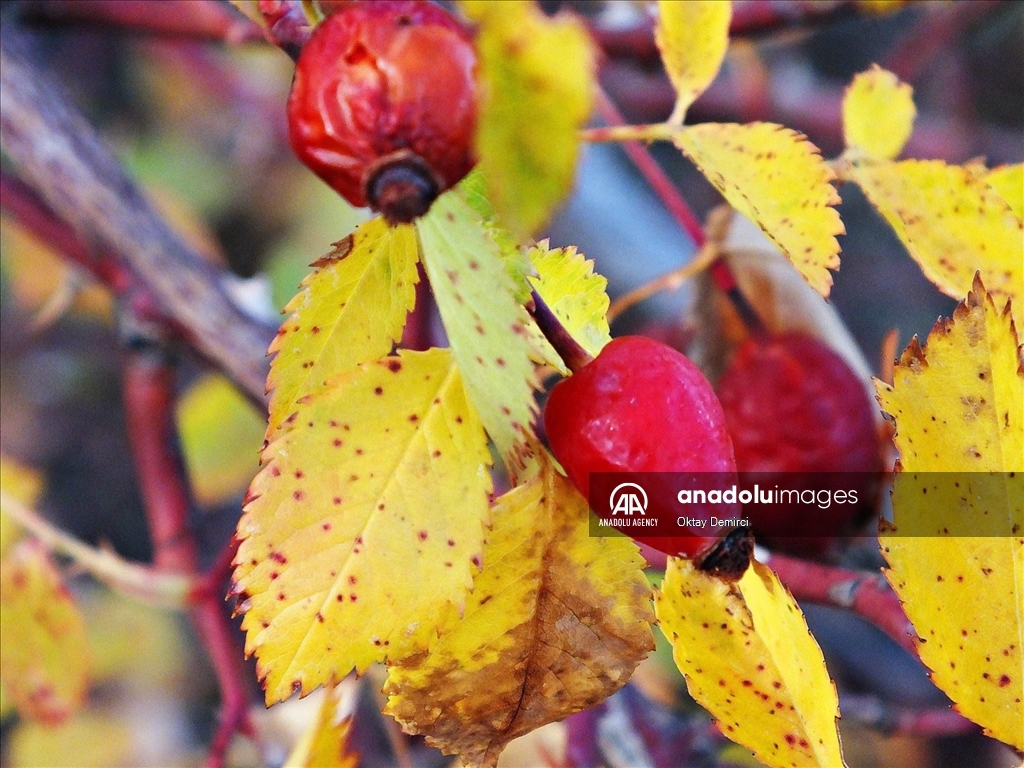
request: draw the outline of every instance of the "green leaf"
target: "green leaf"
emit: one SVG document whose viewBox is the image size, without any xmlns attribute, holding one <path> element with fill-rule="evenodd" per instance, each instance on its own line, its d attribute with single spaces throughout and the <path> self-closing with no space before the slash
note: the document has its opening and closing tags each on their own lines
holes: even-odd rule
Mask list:
<svg viewBox="0 0 1024 768">
<path fill-rule="evenodd" d="M 513 280 L 479 218 L 457 191 L 453 190 L 440 197 L 418 224 L 425 268 L 454 354 L 465 381 L 466 389 L 487 431 L 512 471 L 521 466 L 526 444 L 537 409 L 532 392 L 538 386 L 527 331 L 529 318 L 516 299 Z"/>
<path fill-rule="evenodd" d="M 590 114 L 594 85 L 595 56 L 589 36 L 582 24 L 571 16 L 546 17 L 533 3 L 510 0 L 488 3 L 477 11 L 480 18 L 477 45 L 480 59 L 479 74 L 482 95 L 475 147 L 492 203 L 500 219 L 518 238 L 525 238 L 542 226 L 571 187 L 579 150 L 579 132 Z"/>
<path fill-rule="evenodd" d="M 318 390 L 327 380 L 364 362 L 375 360 L 389 353 L 395 341 L 400 338 L 408 312 L 414 307 L 418 252 L 414 229 L 408 225 L 390 227 L 379 217 L 360 225 L 354 233 L 336 244 L 335 250 L 315 263 L 316 270 L 302 283 L 302 288 L 284 310 L 292 314 L 283 324 L 270 348 L 270 353 L 275 353 L 267 383 L 270 396 L 268 439 L 289 419 L 300 399 Z"/>
<path fill-rule="evenodd" d="M 375 664 L 425 650 L 450 604 L 461 608 L 480 558 L 491 487 L 486 439 L 449 350 L 436 350 L 403 353 L 361 366 L 334 379 L 328 389 L 299 405 L 293 428 L 282 432 L 264 451 L 265 466 L 254 480 L 236 533 L 240 542 L 235 561 L 234 590 L 241 598 L 247 655 L 255 653 L 268 704 Z"/>
</svg>

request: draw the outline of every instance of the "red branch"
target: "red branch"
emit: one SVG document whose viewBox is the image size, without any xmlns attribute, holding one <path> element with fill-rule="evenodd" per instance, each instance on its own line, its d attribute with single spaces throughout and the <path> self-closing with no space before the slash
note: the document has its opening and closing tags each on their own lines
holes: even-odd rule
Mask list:
<svg viewBox="0 0 1024 768">
<path fill-rule="evenodd" d="M 224 3 L 212 0 L 78 0 L 38 0 L 24 6 L 22 18 L 33 23 L 52 25 L 85 25 L 117 29 L 122 31 L 196 40 L 222 41 L 234 44 L 265 39 L 263 32 L 256 24 Z"/>
<path fill-rule="evenodd" d="M 154 548 L 154 561 L 158 570 L 194 575 L 198 570 L 197 548 L 189 522 L 191 502 L 174 416 L 175 371 L 168 359 L 162 343 L 153 339 L 145 322 L 137 323 L 130 312 L 125 314 L 123 328 L 127 335 L 123 369 L 125 407 L 130 441 Z M 227 748 L 234 733 L 238 731 L 251 735 L 255 732 L 248 716 L 248 694 L 244 683 L 245 672 L 230 624 L 217 591 L 203 590 L 197 594 L 189 617 L 211 661 L 221 693 L 222 705 L 220 724 L 212 742 L 207 762 L 210 768 L 223 767 Z"/>
<path fill-rule="evenodd" d="M 912 654 L 917 656 L 918 636 L 905 614 L 898 598 L 880 573 L 851 570 L 824 565 L 773 553 L 766 562 L 796 599 L 850 610 L 875 625 Z"/>
</svg>

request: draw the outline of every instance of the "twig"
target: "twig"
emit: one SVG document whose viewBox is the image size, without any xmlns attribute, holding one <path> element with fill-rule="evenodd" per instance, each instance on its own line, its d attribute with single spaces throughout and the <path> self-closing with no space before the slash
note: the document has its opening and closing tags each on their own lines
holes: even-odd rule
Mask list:
<svg viewBox="0 0 1024 768">
<path fill-rule="evenodd" d="M 918 637 L 902 608 L 899 599 L 880 573 L 850 570 L 819 564 L 779 554 L 772 553 L 766 563 L 798 600 L 838 607 L 850 610 L 875 625 L 913 655 L 917 656 Z"/>
<path fill-rule="evenodd" d="M 840 697 L 840 709 L 844 719 L 862 725 L 893 735 L 908 735 L 931 738 L 980 732 L 980 726 L 955 711 L 951 707 L 919 709 L 896 706 L 875 696 L 863 694 L 845 694 Z"/>
<path fill-rule="evenodd" d="M 154 548 L 154 560 L 158 570 L 193 575 L 198 571 L 198 558 L 194 535 L 189 524 L 191 501 L 186 473 L 180 450 L 174 412 L 175 372 L 160 328 L 136 319 L 129 311 L 122 313 L 121 325 L 124 347 L 124 393 L 128 432 Z M 217 679 L 222 701 L 219 726 L 212 741 L 207 761 L 208 768 L 222 768 L 231 737 L 238 731 L 251 735 L 254 730 L 248 716 L 248 696 L 244 681 L 245 672 L 229 620 L 217 592 L 204 589 L 195 594 L 196 602 L 190 613 L 192 623 L 209 657 Z"/>
<path fill-rule="evenodd" d="M 610 324 L 623 313 L 635 305 L 662 291 L 671 291 L 680 288 L 685 282 L 706 269 L 719 257 L 718 249 L 709 245 L 704 247 L 691 261 L 682 266 L 668 272 L 620 296 L 611 303 L 607 315 Z"/>
<path fill-rule="evenodd" d="M 69 223 L 82 241 L 95 244 L 97 251 L 111 254 L 143 285 L 194 347 L 234 380 L 255 402 L 265 403 L 266 350 L 276 330 L 254 320 L 233 302 L 224 289 L 226 273 L 209 264 L 187 247 L 162 219 L 55 83 L 31 64 L 24 50 L 27 44 L 23 36 L 6 23 L 0 36 L 0 86 L 4 95 L 0 117 L 0 146 L 11 160 L 19 177 L 41 197 L 59 219 Z"/>
<path fill-rule="evenodd" d="M 160 572 L 149 566 L 128 561 L 109 551 L 90 546 L 51 524 L 30 508 L 8 494 L 0 490 L 0 509 L 36 537 L 50 551 L 68 557 L 104 584 L 120 593 L 151 605 L 180 608 L 188 604 L 196 585 L 196 579 L 188 575 Z"/>
<path fill-rule="evenodd" d="M 90 25 L 130 32 L 196 40 L 222 41 L 233 44 L 264 40 L 264 33 L 257 25 L 225 4 L 214 0 L 113 0 L 38 0 L 23 7 L 22 18 L 32 23 L 54 25 Z"/>
</svg>

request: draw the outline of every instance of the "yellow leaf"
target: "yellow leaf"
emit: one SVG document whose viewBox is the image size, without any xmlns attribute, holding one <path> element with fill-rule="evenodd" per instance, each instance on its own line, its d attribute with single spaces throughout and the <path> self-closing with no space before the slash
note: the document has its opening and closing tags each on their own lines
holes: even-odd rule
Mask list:
<svg viewBox="0 0 1024 768">
<path fill-rule="evenodd" d="M 895 532 L 884 533 L 879 539 L 890 570 L 886 573 L 924 644 L 918 649 L 936 684 L 951 697 L 960 712 L 985 727 L 987 733 L 1020 749 L 1024 748 L 1024 654 L 1024 536 L 1024 412 L 1024 368 L 1010 314 L 999 311 L 978 280 L 973 291 L 955 311 L 952 321 L 937 324 L 923 351 L 915 338 L 894 370 L 894 385 L 878 384 L 880 404 L 896 421 L 896 440 L 902 471 L 896 475 L 893 499 Z"/>
<path fill-rule="evenodd" d="M 553 210 L 570 189 L 579 152 L 579 131 L 590 115 L 594 88 L 595 54 L 588 32 L 573 15 L 545 16 L 532 2 L 510 1 L 486 3 L 486 10 L 479 10 L 480 25 L 477 37 L 481 99 L 475 146 L 491 200 L 502 223 L 523 239 L 547 222 Z"/>
<path fill-rule="evenodd" d="M 414 229 L 407 225 L 390 227 L 380 216 L 359 226 L 354 233 L 336 244 L 335 250 L 315 263 L 316 271 L 304 280 L 300 291 L 284 309 L 292 315 L 283 324 L 270 348 L 275 354 L 267 384 L 271 394 L 267 435 L 270 439 L 295 410 L 295 404 L 304 396 L 317 391 L 327 380 L 364 362 L 375 360 L 389 353 L 401 335 L 408 313 L 414 306 L 418 254 Z"/>
<path fill-rule="evenodd" d="M 892 12 L 907 4 L 910 0 L 855 0 L 856 4 L 860 9 L 869 14 L 880 15 Z"/>
<path fill-rule="evenodd" d="M 358 757 L 349 750 L 348 741 L 351 728 L 351 719 L 347 717 L 337 721 L 338 700 L 334 686 L 328 686 L 316 718 L 302 737 L 284 763 L 284 768 L 358 768 Z"/>
<path fill-rule="evenodd" d="M 875 65 L 869 71 L 858 74 L 846 90 L 843 102 L 843 120 L 845 141 L 848 147 L 856 149 L 862 156 L 877 160 L 892 159 L 899 155 L 911 133 L 916 113 L 911 86 L 902 82 L 892 73 Z"/>
<path fill-rule="evenodd" d="M 688 108 L 709 86 L 719 71 L 728 47 L 728 33 L 732 12 L 731 3 L 720 0 L 689 0 L 683 3 L 672 0 L 658 0 L 658 21 L 655 31 L 655 37 L 667 73 L 677 92 L 677 101 L 669 123 L 681 125 Z"/>
<path fill-rule="evenodd" d="M 113 766 L 143 766 L 148 750 L 139 744 L 138 723 L 126 717 L 118 717 L 105 713 L 86 711 L 59 727 L 48 727 L 33 723 L 19 723 L 10 737 L 9 765 L 15 768 L 109 768 Z M 169 725 L 164 722 L 165 733 Z M 168 764 L 164 754 L 164 765 Z"/>
<path fill-rule="evenodd" d="M 1013 165 L 1003 165 L 989 171 L 984 179 L 1007 203 L 1016 217 L 1024 219 L 1024 162 Z"/>
<path fill-rule="evenodd" d="M 655 593 L 655 609 L 661 629 L 672 643 L 674 660 L 685 676 L 690 695 L 715 716 L 724 735 L 754 751 L 755 758 L 769 766 L 817 766 L 836 768 L 843 763 L 836 722 L 839 713 L 836 690 L 828 675 L 820 649 L 809 632 L 801 610 L 770 569 L 755 561 L 735 585 L 698 571 L 686 559 L 670 558 L 663 585 Z"/>
<path fill-rule="evenodd" d="M 890 225 L 928 279 L 948 296 L 963 297 L 971 288 L 974 275 L 979 271 L 987 289 L 1001 300 L 1012 297 L 1017 325 L 1024 323 L 1024 238 L 1022 222 L 975 170 L 933 161 L 908 161 L 853 166 L 849 174 Z"/>
<path fill-rule="evenodd" d="M 299 405 L 296 421 L 263 451 L 266 464 L 250 486 L 250 500 L 239 523 L 234 592 L 240 595 L 247 654 L 255 653 L 268 704 L 286 698 L 297 689 L 304 693 L 329 680 L 340 680 L 354 668 L 361 672 L 372 663 L 424 650 L 448 604 L 461 606 L 479 560 L 491 486 L 485 435 L 448 349 L 421 353 L 407 352 L 362 366 L 333 380 L 329 389 Z"/>
<path fill-rule="evenodd" d="M 263 417 L 243 395 L 223 376 L 208 374 L 192 385 L 178 402 L 177 417 L 183 452 L 196 499 L 202 505 L 212 505 L 225 502 L 242 492 L 258 467 L 257 447 L 261 444 L 265 429 Z"/>
<path fill-rule="evenodd" d="M 43 478 L 38 472 L 8 457 L 0 455 L 0 491 L 23 503 L 27 506 L 34 506 L 43 488 Z M 0 558 L 4 555 L 21 534 L 20 526 L 8 515 L 3 514 L 2 504 L 0 506 Z"/>
<path fill-rule="evenodd" d="M 596 356 L 610 338 L 607 316 L 609 301 L 606 291 L 607 279 L 593 271 L 593 261 L 587 259 L 573 247 L 551 249 L 546 240 L 529 250 L 529 258 L 537 275 L 527 278 L 576 341 L 590 354 Z M 557 369 L 565 375 L 569 373 L 560 357 L 546 340 L 534 322 L 528 326 L 537 351 L 537 359 Z"/>
<path fill-rule="evenodd" d="M 828 269 L 838 269 L 840 248 L 835 236 L 846 232 L 834 207 L 840 199 L 830 182 L 835 176 L 821 158 L 817 148 L 797 132 L 771 123 L 733 124 L 708 124 L 683 128 L 674 134 L 675 143 L 722 194 L 732 207 L 754 221 L 793 263 L 810 285 L 823 296 L 829 295 L 832 279 Z"/>
<path fill-rule="evenodd" d="M 447 628 L 427 654 L 409 658 L 390 668 L 385 692 L 391 695 L 386 709 L 410 732 L 426 734 L 428 742 L 473 764 L 493 765 L 505 745 L 516 737 L 598 703 L 627 682 L 636 666 L 653 648 L 649 589 L 636 545 L 623 537 L 607 538 L 589 536 L 587 502 L 546 460 L 540 473 L 501 497 L 493 509 L 493 527 L 484 549 L 484 567 L 468 597 L 463 618 L 452 614 Z"/>
<path fill-rule="evenodd" d="M 419 223 L 424 265 L 456 360 L 465 382 L 466 390 L 485 428 L 512 471 L 523 465 L 521 459 L 537 408 L 533 396 L 537 383 L 526 328 L 530 321 L 524 309 L 516 301 L 513 280 L 477 215 L 455 190 L 439 198 Z"/>
<path fill-rule="evenodd" d="M 81 705 L 88 690 L 90 661 L 85 625 L 76 605 L 42 546 L 34 541 L 27 540 L 18 544 L 0 564 L 0 607 L 3 613 L 3 641 L 0 645 L 0 678 L 5 692 L 25 718 L 49 725 L 58 725 L 66 721 Z"/>
</svg>

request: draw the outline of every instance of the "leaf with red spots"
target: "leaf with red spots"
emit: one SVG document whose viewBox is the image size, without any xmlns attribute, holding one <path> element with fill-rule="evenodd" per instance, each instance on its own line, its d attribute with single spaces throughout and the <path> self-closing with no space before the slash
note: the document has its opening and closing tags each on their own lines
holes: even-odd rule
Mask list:
<svg viewBox="0 0 1024 768">
<path fill-rule="evenodd" d="M 537 409 L 533 393 L 538 384 L 535 369 L 530 357 L 531 347 L 526 329 L 530 319 L 516 299 L 513 279 L 505 268 L 496 246 L 486 232 L 479 216 L 467 203 L 458 190 L 452 190 L 438 199 L 418 224 L 422 244 L 424 264 L 451 347 L 465 383 L 466 390 L 491 438 L 512 471 L 520 468 Z"/>
<path fill-rule="evenodd" d="M 254 479 L 239 527 L 233 592 L 239 596 L 248 655 L 255 653 L 268 704 L 288 697 L 295 689 L 303 692 L 384 659 L 396 660 L 426 648 L 448 606 L 462 606 L 479 561 L 491 487 L 486 436 L 466 393 L 451 352 L 437 349 L 424 352 L 406 352 L 361 366 L 334 379 L 328 389 L 299 404 L 294 425 L 269 444 L 262 455 L 266 465 Z"/>
<path fill-rule="evenodd" d="M 1018 338 L 1009 312 L 1000 310 L 977 278 L 974 288 L 949 321 L 939 321 L 924 348 L 914 339 L 895 368 L 893 386 L 877 383 L 881 407 L 894 418 L 901 470 L 895 477 L 893 500 L 895 530 L 881 534 L 880 541 L 889 569 L 886 574 L 923 642 L 918 655 L 932 671 L 932 679 L 954 702 L 959 712 L 982 725 L 990 735 L 1024 750 L 1024 564 L 1024 370 Z"/>
<path fill-rule="evenodd" d="M 717 719 L 719 728 L 727 737 L 753 750 L 755 758 L 769 766 L 817 766 L 835 768 L 844 764 L 837 729 L 838 699 L 818 645 L 809 632 L 801 610 L 770 569 L 755 561 L 738 582 L 730 583 L 695 569 L 688 559 L 670 558 L 664 581 L 655 594 L 655 609 L 661 629 L 672 645 L 675 662 L 685 676 L 690 694 Z"/>
<path fill-rule="evenodd" d="M 721 193 L 732 207 L 755 222 L 791 261 L 811 286 L 823 296 L 828 296 L 832 283 L 829 270 L 838 269 L 840 248 L 836 236 L 846 231 L 834 206 L 839 203 L 839 195 L 830 183 L 836 176 L 821 157 L 818 149 L 802 135 L 782 126 L 770 123 L 734 124 L 705 123 L 677 130 L 672 136 L 674 142 Z"/>
<path fill-rule="evenodd" d="M 32 540 L 25 540 L 16 545 L 0 564 L 0 607 L 3 617 L 3 641 L 0 645 L 0 678 L 5 694 L 15 705 L 23 717 L 52 726 L 63 723 L 82 705 L 88 689 L 90 672 L 90 656 L 85 625 L 79 610 L 42 545 Z"/>
<path fill-rule="evenodd" d="M 304 280 L 300 291 L 284 309 L 289 314 L 269 349 L 276 354 L 266 383 L 270 396 L 268 439 L 289 419 L 301 398 L 320 389 L 327 380 L 362 363 L 378 359 L 389 353 L 402 333 L 408 312 L 414 307 L 418 252 L 414 228 L 407 225 L 391 227 L 380 216 L 359 226 L 353 234 L 336 244 L 335 250 L 313 264 L 317 269 Z"/>
<path fill-rule="evenodd" d="M 1001 300 L 1012 297 L 1016 323 L 1024 323 L 1024 223 L 977 168 L 948 165 L 941 161 L 908 160 L 900 162 L 863 163 L 852 166 L 843 174 L 860 186 L 871 203 L 885 219 L 929 280 L 946 295 L 961 299 L 970 290 L 975 273 L 979 271 L 987 289 Z"/>
<path fill-rule="evenodd" d="M 610 339 L 607 315 L 609 304 L 606 278 L 593 272 L 594 263 L 573 247 L 551 249 L 546 239 L 529 250 L 529 259 L 536 274 L 528 278 L 529 282 L 538 292 L 573 338 L 594 357 Z M 534 322 L 529 327 L 539 360 L 552 366 L 565 375 L 570 374 L 560 357 L 546 340 Z"/>
<path fill-rule="evenodd" d="M 1016 217 L 1024 220 L 1024 163 L 1018 163 L 1013 165 L 1004 165 L 984 172 L 985 180 L 1007 203 Z"/>
<path fill-rule="evenodd" d="M 358 756 L 351 751 L 348 745 L 352 722 L 350 717 L 338 718 L 338 702 L 337 687 L 328 684 L 316 717 L 285 761 L 284 768 L 357 768 L 359 761 Z"/>
<path fill-rule="evenodd" d="M 500 498 L 493 508 L 493 527 L 483 550 L 483 571 L 477 578 L 461 619 L 450 610 L 446 628 L 428 652 L 408 658 L 391 667 L 385 692 L 391 694 L 387 709 L 410 732 L 426 734 L 428 742 L 472 765 L 493 765 L 509 740 L 598 703 L 625 684 L 638 663 L 652 650 L 650 591 L 636 545 L 625 537 L 590 537 L 587 501 L 543 458 L 541 472 Z"/>
</svg>

